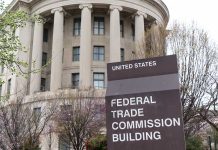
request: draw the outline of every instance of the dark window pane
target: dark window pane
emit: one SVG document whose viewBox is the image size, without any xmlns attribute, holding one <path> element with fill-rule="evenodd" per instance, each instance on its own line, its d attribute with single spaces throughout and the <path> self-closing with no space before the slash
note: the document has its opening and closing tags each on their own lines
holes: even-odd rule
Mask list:
<svg viewBox="0 0 218 150">
<path fill-rule="evenodd" d="M 45 78 L 41 78 L 41 82 L 40 91 L 45 91 L 46 89 L 46 79 Z"/>
<path fill-rule="evenodd" d="M 79 73 L 73 73 L 72 76 L 72 88 L 78 88 L 79 86 Z"/>
<path fill-rule="evenodd" d="M 81 25 L 81 18 L 75 18 L 74 21 L 73 34 L 75 36 L 79 36 L 80 35 Z"/>
<path fill-rule="evenodd" d="M 124 37 L 124 23 L 122 19 L 120 22 L 120 36 L 123 37 Z"/>
<path fill-rule="evenodd" d="M 121 55 L 121 62 L 124 61 L 125 61 L 125 52 L 123 48 L 121 48 L 121 53 L 120 51 Z"/>
<path fill-rule="evenodd" d="M 135 39 L 135 25 L 133 23 L 131 26 L 132 30 L 132 35 L 134 41 Z"/>
<path fill-rule="evenodd" d="M 94 46 L 93 53 L 93 60 L 98 61 L 104 61 L 105 57 L 105 51 L 104 46 Z"/>
<path fill-rule="evenodd" d="M 94 17 L 93 34 L 94 33 L 96 35 L 104 35 L 105 25 L 104 21 L 104 17 Z"/>
<path fill-rule="evenodd" d="M 73 53 L 72 51 L 73 56 L 72 57 L 72 61 L 79 61 L 80 59 L 79 60 L 80 56 L 80 47 L 73 47 Z"/>
<path fill-rule="evenodd" d="M 44 28 L 43 33 L 43 42 L 48 42 L 48 29 L 46 28 Z"/>
<path fill-rule="evenodd" d="M 33 108 L 33 114 L 35 118 L 35 119 L 39 120 L 41 115 L 41 107 L 35 107 L 37 108 Z"/>
<path fill-rule="evenodd" d="M 45 52 L 43 52 L 42 57 L 42 66 L 43 66 L 47 64 L 47 53 Z"/>
</svg>

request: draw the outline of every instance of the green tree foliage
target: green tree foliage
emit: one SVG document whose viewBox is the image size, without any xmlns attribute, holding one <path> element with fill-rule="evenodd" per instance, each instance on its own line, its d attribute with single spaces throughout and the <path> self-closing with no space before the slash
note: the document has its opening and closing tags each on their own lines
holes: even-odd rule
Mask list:
<svg viewBox="0 0 218 150">
<path fill-rule="evenodd" d="M 7 8 L 6 8 L 3 0 L 0 0 L 0 13 L 1 11 L 0 18 L 0 66 L 3 66 L 7 68 L 13 73 L 24 73 L 21 68 L 23 67 L 27 67 L 27 62 L 18 59 L 16 55 L 19 51 L 25 51 L 25 48 L 23 48 L 18 36 L 16 34 L 17 29 L 21 28 L 26 25 L 25 24 L 25 23 L 28 18 L 28 14 L 22 11 L 7 11 Z"/>
<path fill-rule="evenodd" d="M 196 136 L 195 137 L 191 137 L 186 140 L 186 150 L 204 150 L 202 140 L 200 137 Z"/>
</svg>

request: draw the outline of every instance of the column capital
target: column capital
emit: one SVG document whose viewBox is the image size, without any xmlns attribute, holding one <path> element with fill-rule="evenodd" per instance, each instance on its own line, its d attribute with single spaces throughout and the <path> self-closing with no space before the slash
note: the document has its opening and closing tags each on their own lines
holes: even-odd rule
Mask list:
<svg viewBox="0 0 218 150">
<path fill-rule="evenodd" d="M 144 16 L 142 17 L 147 18 L 147 14 L 141 11 L 138 11 L 134 14 L 137 16 Z"/>
<path fill-rule="evenodd" d="M 92 7 L 92 4 L 80 4 L 79 7 L 81 9 L 85 8 L 92 9 L 93 5 Z"/>
<path fill-rule="evenodd" d="M 46 18 L 45 18 L 41 15 L 35 14 L 33 15 L 34 17 L 34 21 L 35 23 L 44 24 L 46 22 Z"/>
<path fill-rule="evenodd" d="M 110 5 L 110 10 L 118 9 L 116 10 L 121 11 L 124 9 L 120 6 L 116 5 Z"/>
<path fill-rule="evenodd" d="M 52 15 L 53 14 L 57 11 L 60 12 L 64 12 L 64 11 L 63 7 L 57 7 L 59 8 L 55 8 L 51 10 Z"/>
</svg>

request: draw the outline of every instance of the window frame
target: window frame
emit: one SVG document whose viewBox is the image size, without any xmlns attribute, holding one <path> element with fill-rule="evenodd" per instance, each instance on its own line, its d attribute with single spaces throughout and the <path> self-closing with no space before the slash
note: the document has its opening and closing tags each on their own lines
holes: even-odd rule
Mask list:
<svg viewBox="0 0 218 150">
<path fill-rule="evenodd" d="M 93 27 L 93 35 L 105 35 L 105 18 L 100 16 L 96 16 L 95 18 L 94 16 Z M 104 25 L 103 26 L 103 27 L 100 26 Z M 102 33 L 100 32 L 103 31 Z M 97 23 L 97 27 L 96 25 Z M 96 31 L 98 32 L 95 32 Z"/>
<path fill-rule="evenodd" d="M 76 62 L 80 61 L 80 47 L 78 46 L 76 46 L 72 48 L 72 61 L 75 62 Z M 74 52 L 77 51 L 76 53 Z"/>
<path fill-rule="evenodd" d="M 81 17 L 76 17 L 78 18 L 74 18 L 73 23 L 73 36 L 80 36 L 81 32 Z M 78 23 L 78 28 L 76 24 Z M 77 32 L 76 33 L 76 31 L 77 31 Z"/>
<path fill-rule="evenodd" d="M 94 46 L 93 49 L 93 60 L 96 61 L 105 61 L 105 47 L 103 46 Z M 102 50 L 104 51 L 101 51 Z"/>
<path fill-rule="evenodd" d="M 121 62 L 125 61 L 125 50 L 126 49 L 122 48 L 120 50 L 120 58 Z"/>
<path fill-rule="evenodd" d="M 78 73 L 72 73 L 71 76 L 71 85 L 73 89 L 75 89 L 79 88 L 80 74 Z"/>
<path fill-rule="evenodd" d="M 93 87 L 96 89 L 101 89 L 105 88 L 105 73 L 103 72 L 93 72 Z M 103 75 L 103 79 L 98 78 L 100 77 L 96 78 L 94 77 L 97 75 L 100 76 L 98 75 Z M 103 86 L 99 86 L 102 85 L 98 83 L 102 82 L 103 84 Z M 97 86 L 95 86 L 96 84 L 97 81 Z"/>
<path fill-rule="evenodd" d="M 36 117 L 40 117 L 40 116 L 42 112 L 41 107 L 34 107 L 33 110 L 33 115 Z"/>
<path fill-rule="evenodd" d="M 42 92 L 46 91 L 46 78 L 41 78 L 40 87 L 40 91 Z"/>
</svg>

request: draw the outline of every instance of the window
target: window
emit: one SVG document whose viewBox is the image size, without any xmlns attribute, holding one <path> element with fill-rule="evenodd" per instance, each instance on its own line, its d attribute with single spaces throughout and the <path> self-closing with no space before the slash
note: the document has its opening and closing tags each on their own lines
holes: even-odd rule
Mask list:
<svg viewBox="0 0 218 150">
<path fill-rule="evenodd" d="M 40 91 L 45 91 L 46 89 L 46 79 L 45 78 L 41 78 L 41 82 Z"/>
<path fill-rule="evenodd" d="M 105 57 L 105 53 L 104 46 L 94 46 L 93 55 L 93 60 L 96 61 L 104 61 Z"/>
<path fill-rule="evenodd" d="M 80 59 L 79 60 L 80 54 L 80 47 L 73 47 L 73 51 L 72 55 L 73 53 L 72 57 L 72 61 L 79 61 Z"/>
<path fill-rule="evenodd" d="M 104 17 L 94 17 L 94 27 L 93 25 L 94 28 L 93 29 L 94 35 L 104 35 L 104 31 L 105 27 L 104 22 Z"/>
<path fill-rule="evenodd" d="M 121 56 L 121 62 L 125 61 L 125 52 L 123 48 L 122 47 L 120 52 Z"/>
<path fill-rule="evenodd" d="M 48 29 L 46 28 L 44 28 L 43 33 L 43 42 L 48 42 Z"/>
<path fill-rule="evenodd" d="M 105 81 L 105 77 L 104 73 L 94 73 L 93 76 L 93 80 L 94 88 L 99 89 L 104 88 Z"/>
<path fill-rule="evenodd" d="M 47 53 L 45 52 L 43 52 L 42 57 L 42 66 L 45 66 L 47 63 Z"/>
<path fill-rule="evenodd" d="M 120 36 L 123 37 L 124 37 L 124 21 L 122 19 L 120 22 Z"/>
<path fill-rule="evenodd" d="M 41 112 L 41 107 L 35 107 L 37 108 L 33 108 L 33 115 L 38 118 L 39 116 L 40 118 Z"/>
<path fill-rule="evenodd" d="M 39 123 L 41 119 L 41 107 L 35 107 L 37 108 L 33 108 L 33 115 L 34 123 Z"/>
<path fill-rule="evenodd" d="M 70 140 L 66 137 L 68 136 L 63 135 L 59 135 L 59 150 L 70 150 L 71 149 Z"/>
<path fill-rule="evenodd" d="M 7 94 L 10 94 L 11 90 L 11 79 L 9 79 L 8 82 L 7 90 Z"/>
<path fill-rule="evenodd" d="M 74 21 L 73 34 L 75 36 L 80 36 L 81 24 L 81 18 L 75 18 Z"/>
<path fill-rule="evenodd" d="M 135 40 L 135 25 L 133 24 L 131 24 L 131 27 L 133 40 Z"/>
<path fill-rule="evenodd" d="M 78 88 L 79 86 L 79 73 L 72 73 L 72 88 Z"/>
</svg>

